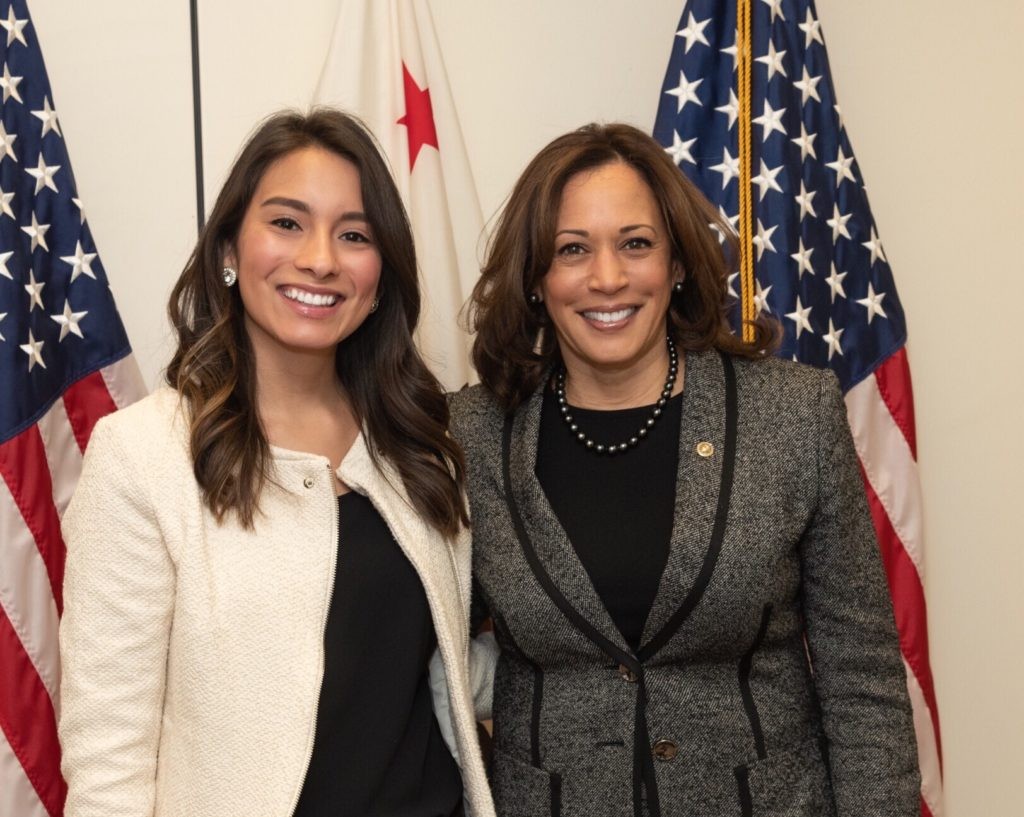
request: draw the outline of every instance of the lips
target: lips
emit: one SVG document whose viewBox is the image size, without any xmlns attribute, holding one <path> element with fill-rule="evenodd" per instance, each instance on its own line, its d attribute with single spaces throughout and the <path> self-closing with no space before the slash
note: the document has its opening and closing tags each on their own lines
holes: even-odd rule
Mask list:
<svg viewBox="0 0 1024 817">
<path fill-rule="evenodd" d="M 340 297 L 337 293 L 318 293 L 312 292 L 296 287 L 284 287 L 279 290 L 284 297 L 288 299 L 307 306 L 318 307 L 329 307 L 334 305 L 339 301 Z"/>
</svg>

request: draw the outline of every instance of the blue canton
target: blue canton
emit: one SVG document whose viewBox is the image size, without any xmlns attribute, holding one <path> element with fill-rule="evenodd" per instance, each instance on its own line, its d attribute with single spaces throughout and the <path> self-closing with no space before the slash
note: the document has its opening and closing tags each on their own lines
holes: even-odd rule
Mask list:
<svg viewBox="0 0 1024 817">
<path fill-rule="evenodd" d="M 752 0 L 752 186 L 756 308 L 782 322 L 784 333 L 780 354 L 820 367 L 831 367 L 839 376 L 844 392 L 859 382 L 906 342 L 906 325 L 889 266 L 872 219 L 863 180 L 842 121 L 814 3 L 809 0 Z M 738 222 L 739 182 L 735 0 L 691 0 L 685 4 L 662 89 L 653 135 L 735 228 Z M 728 280 L 732 295 L 739 295 L 739 275 Z"/>
<path fill-rule="evenodd" d="M 71 383 L 129 354 L 129 345 L 92 238 L 78 194 L 36 33 L 24 0 L 0 3 L 0 92 L 3 98 L 0 125 L 0 442 L 7 440 L 37 420 Z"/>
</svg>

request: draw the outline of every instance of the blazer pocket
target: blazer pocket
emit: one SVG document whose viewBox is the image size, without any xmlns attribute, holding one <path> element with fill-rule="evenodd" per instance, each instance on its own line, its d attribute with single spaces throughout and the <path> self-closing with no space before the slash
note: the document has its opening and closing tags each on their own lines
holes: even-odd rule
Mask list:
<svg viewBox="0 0 1024 817">
<path fill-rule="evenodd" d="M 548 815 L 561 817 L 561 775 L 538 768 L 516 758 L 494 747 L 492 760 L 491 783 L 496 810 L 498 817 L 539 817 Z"/>
<path fill-rule="evenodd" d="M 811 739 L 787 751 L 771 753 L 764 758 L 748 765 L 739 766 L 735 769 L 741 817 L 754 817 L 758 815 L 770 815 L 774 817 L 835 817 L 835 807 L 829 776 L 819 741 Z"/>
</svg>

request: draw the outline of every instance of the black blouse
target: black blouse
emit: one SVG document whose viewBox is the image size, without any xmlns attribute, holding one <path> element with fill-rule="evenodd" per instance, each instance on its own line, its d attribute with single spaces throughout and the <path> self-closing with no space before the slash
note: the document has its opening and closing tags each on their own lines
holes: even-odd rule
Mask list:
<svg viewBox="0 0 1024 817">
<path fill-rule="evenodd" d="M 580 444 L 562 419 L 551 390 L 544 393 L 540 425 L 536 475 L 552 507 L 612 619 L 632 649 L 636 652 L 667 560 L 673 524 L 682 394 L 670 398 L 661 417 L 637 447 L 613 456 L 595 454 Z M 631 438 L 649 416 L 653 406 L 619 410 L 588 410 L 572 407 L 572 415 L 579 428 L 598 443 L 615 444 Z"/>
<path fill-rule="evenodd" d="M 434 713 L 426 668 L 437 642 L 425 593 L 418 576 L 369 499 L 353 492 L 340 496 L 339 551 L 336 578 L 326 627 L 324 677 L 320 694 L 313 753 L 294 817 L 451 817 L 462 814 L 462 786 L 460 773 L 443 739 Z"/>
</svg>

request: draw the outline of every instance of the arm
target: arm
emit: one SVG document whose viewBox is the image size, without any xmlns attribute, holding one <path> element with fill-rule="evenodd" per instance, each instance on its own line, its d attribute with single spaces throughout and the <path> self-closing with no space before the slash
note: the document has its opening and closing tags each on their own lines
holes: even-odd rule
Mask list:
<svg viewBox="0 0 1024 817">
<path fill-rule="evenodd" d="M 493 688 L 496 669 L 500 651 L 492 631 L 480 633 L 470 641 L 469 674 L 474 706 L 475 716 L 478 721 L 490 720 L 492 716 Z"/>
<path fill-rule="evenodd" d="M 888 588 L 867 504 L 843 400 L 835 378 L 830 371 L 822 379 L 818 435 L 818 505 L 801 544 L 805 624 L 816 689 L 821 707 L 833 787 L 840 817 L 879 815 L 907 817 L 919 814 L 919 778 L 912 716 Z"/>
<path fill-rule="evenodd" d="M 489 721 L 492 716 L 493 686 L 500 650 L 495 638 L 487 606 L 483 598 L 482 590 L 474 578 L 472 586 L 470 632 L 471 636 L 469 661 L 470 665 L 470 681 L 474 702 L 475 714 L 478 721 Z"/>
<path fill-rule="evenodd" d="M 175 586 L 174 569 L 156 523 L 143 469 L 133 467 L 133 453 L 121 444 L 108 423 L 97 424 L 86 453 L 81 480 L 62 522 L 67 551 L 64 591 L 65 607 L 60 629 L 62 673 L 59 733 L 62 746 L 62 770 L 69 786 L 65 817 L 140 817 L 153 814 L 157 757 L 164 698 L 167 656 Z"/>
</svg>

